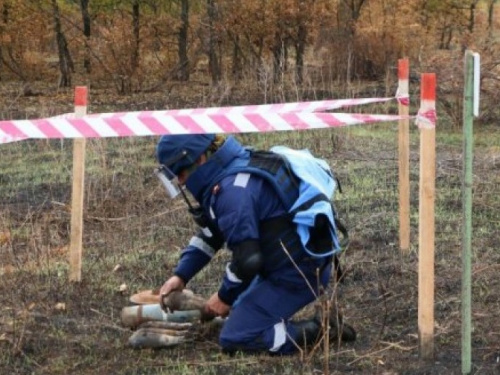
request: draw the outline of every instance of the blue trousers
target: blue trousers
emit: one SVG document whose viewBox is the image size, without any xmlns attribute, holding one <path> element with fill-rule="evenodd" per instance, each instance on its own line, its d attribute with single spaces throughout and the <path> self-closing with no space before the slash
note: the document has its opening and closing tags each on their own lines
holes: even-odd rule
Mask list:
<svg viewBox="0 0 500 375">
<path fill-rule="evenodd" d="M 252 284 L 236 302 L 224 324 L 219 338 L 220 344 L 224 351 L 231 352 L 237 351 L 256 352 L 267 351 L 278 354 L 292 354 L 298 350 L 294 343 L 301 335 L 289 320 L 296 312 L 316 299 L 320 290 L 328 284 L 331 268 L 331 264 L 322 267 L 326 260 L 308 259 L 303 261 L 298 265 L 303 275 L 293 266 L 282 269 Z"/>
</svg>

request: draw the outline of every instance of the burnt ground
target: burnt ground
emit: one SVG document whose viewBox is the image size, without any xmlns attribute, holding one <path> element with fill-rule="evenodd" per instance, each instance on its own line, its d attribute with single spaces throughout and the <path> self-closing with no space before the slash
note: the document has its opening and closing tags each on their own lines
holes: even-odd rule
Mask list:
<svg viewBox="0 0 500 375">
<path fill-rule="evenodd" d="M 67 253 L 69 244 L 71 149 L 68 143 L 28 141 L 2 146 L 2 191 L 0 202 L 0 373 L 11 374 L 221 374 L 320 374 L 461 374 L 461 261 L 462 217 L 461 185 L 462 151 L 459 130 L 438 131 L 436 191 L 435 319 L 434 360 L 426 361 L 419 359 L 418 319 L 418 131 L 413 129 L 411 139 L 411 249 L 403 256 L 399 249 L 398 228 L 397 149 L 387 130 L 381 126 L 370 132 L 340 131 L 333 136 L 326 131 L 272 137 L 242 136 L 243 141 L 265 147 L 275 142 L 297 147 L 307 147 L 330 160 L 342 183 L 344 192 L 338 196 L 337 208 L 349 227 L 352 241 L 342 260 L 346 273 L 345 281 L 338 286 L 339 298 L 347 320 L 359 332 L 357 341 L 290 357 L 249 356 L 241 355 L 230 357 L 220 353 L 215 332 L 204 326 L 197 327 L 192 342 L 167 350 L 131 350 L 126 343 L 131 331 L 120 324 L 120 310 L 130 304 L 128 297 L 134 292 L 159 286 L 168 276 L 183 244 L 187 242 L 194 228 L 181 203 L 167 204 L 157 183 L 151 176 L 155 139 L 100 141 L 88 142 L 83 277 L 82 283 L 68 283 Z M 500 208 L 498 189 L 500 165 L 499 132 L 498 128 L 477 129 L 474 167 L 472 349 L 472 374 L 500 374 L 500 256 L 497 249 Z M 197 293 L 207 297 L 215 290 L 228 254 L 223 254 L 189 285 Z M 54 96 L 45 113 L 68 112 L 70 108 L 57 107 Z M 22 102 L 10 107 L 11 113 L 21 113 L 26 107 Z M 111 102 L 101 99 L 109 106 L 95 107 L 94 112 L 110 111 Z M 140 100 L 120 98 L 124 108 Z M 123 283 L 128 287 L 123 293 L 118 289 Z M 161 107 L 159 99 L 151 108 Z"/>
</svg>

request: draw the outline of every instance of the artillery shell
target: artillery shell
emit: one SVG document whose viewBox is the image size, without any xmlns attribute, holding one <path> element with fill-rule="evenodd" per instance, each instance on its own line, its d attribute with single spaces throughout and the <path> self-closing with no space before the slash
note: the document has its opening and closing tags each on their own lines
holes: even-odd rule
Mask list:
<svg viewBox="0 0 500 375">
<path fill-rule="evenodd" d="M 186 330 L 177 330 L 161 328 L 149 327 L 143 327 L 142 325 L 137 329 L 140 330 L 145 330 L 149 333 L 154 334 L 152 333 L 159 334 L 164 334 L 170 336 L 184 336 L 189 332 Z"/>
<path fill-rule="evenodd" d="M 167 334 L 155 331 L 150 331 L 150 329 L 139 329 L 129 338 L 128 342 L 131 347 L 135 349 L 150 348 L 155 349 L 166 348 L 176 346 L 185 342 L 184 336 L 171 336 Z"/>
<path fill-rule="evenodd" d="M 171 313 L 164 312 L 159 304 L 147 305 L 129 306 L 122 309 L 121 316 L 121 321 L 124 326 L 133 328 L 138 326 L 147 321 L 158 321 L 182 323 L 199 320 L 201 314 L 199 310 L 183 311 L 178 311 Z"/>
<path fill-rule="evenodd" d="M 203 311 L 205 306 L 206 300 L 203 298 L 192 293 L 187 293 L 178 291 L 174 291 L 163 297 L 163 302 L 164 306 L 173 311 L 177 311 L 198 310 Z"/>
<path fill-rule="evenodd" d="M 142 323 L 139 327 L 140 328 L 157 328 L 168 329 L 184 331 L 192 327 L 192 323 L 179 323 L 167 321 L 150 321 Z"/>
</svg>

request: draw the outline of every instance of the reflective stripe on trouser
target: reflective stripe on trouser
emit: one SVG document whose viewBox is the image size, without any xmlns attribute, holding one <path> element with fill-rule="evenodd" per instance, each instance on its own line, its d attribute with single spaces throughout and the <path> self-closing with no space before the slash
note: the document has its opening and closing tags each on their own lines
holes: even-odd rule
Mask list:
<svg viewBox="0 0 500 375">
<path fill-rule="evenodd" d="M 233 307 L 230 314 L 223 327 L 220 336 L 220 344 L 225 351 L 268 351 L 279 354 L 290 354 L 298 350 L 294 343 L 300 334 L 288 320 L 294 314 L 309 303 L 315 300 L 315 296 L 297 269 L 293 268 L 287 268 L 255 284 Z M 303 274 L 307 275 L 308 282 L 314 288 L 317 295 L 317 279 L 316 272 L 318 260 L 301 263 L 300 268 Z M 328 282 L 331 269 L 331 264 L 323 269 L 320 282 L 324 287 Z"/>
</svg>

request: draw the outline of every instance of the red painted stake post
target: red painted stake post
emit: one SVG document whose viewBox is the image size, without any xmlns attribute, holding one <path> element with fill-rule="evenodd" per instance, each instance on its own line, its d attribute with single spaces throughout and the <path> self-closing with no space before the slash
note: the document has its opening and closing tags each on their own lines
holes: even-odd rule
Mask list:
<svg viewBox="0 0 500 375">
<path fill-rule="evenodd" d="M 399 121 L 399 154 L 398 158 L 399 162 L 399 219 L 400 227 L 399 231 L 400 237 L 400 250 L 405 254 L 409 253 L 410 244 L 410 196 L 409 147 L 410 140 L 409 133 L 409 101 L 400 100 L 398 108 L 401 118 Z M 398 96 L 405 98 L 409 98 L 409 60 L 405 58 L 398 60 Z"/>
<path fill-rule="evenodd" d="M 73 172 L 72 195 L 71 218 L 71 229 L 69 255 L 69 281 L 81 282 L 82 250 L 83 222 L 84 181 L 85 163 L 85 150 L 86 142 L 85 138 L 78 138 L 74 140 L 73 149 Z M 75 117 L 81 117 L 87 114 L 87 87 L 81 86 L 75 87 Z"/>
<path fill-rule="evenodd" d="M 435 128 L 436 78 L 435 74 L 423 73 L 421 79 L 421 105 L 417 122 L 420 129 L 420 161 L 419 202 L 419 244 L 418 285 L 418 322 L 420 357 L 425 360 L 432 360 L 434 353 L 434 258 L 435 224 L 434 206 L 435 196 L 436 157 L 435 146 Z"/>
</svg>

